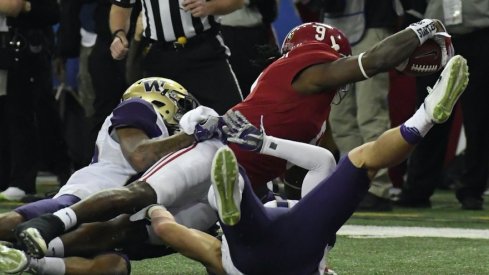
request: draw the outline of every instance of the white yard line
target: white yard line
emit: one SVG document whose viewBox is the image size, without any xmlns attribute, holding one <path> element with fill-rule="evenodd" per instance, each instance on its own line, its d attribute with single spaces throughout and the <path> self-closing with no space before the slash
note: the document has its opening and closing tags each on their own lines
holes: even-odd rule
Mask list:
<svg viewBox="0 0 489 275">
<path fill-rule="evenodd" d="M 446 228 L 422 227 L 412 227 L 390 226 L 372 226 L 350 225 L 345 225 L 338 231 L 338 235 L 346 235 L 351 237 L 366 238 L 383 238 L 406 237 L 432 237 L 455 238 L 484 239 L 489 239 L 489 230 L 481 229 Z"/>
</svg>

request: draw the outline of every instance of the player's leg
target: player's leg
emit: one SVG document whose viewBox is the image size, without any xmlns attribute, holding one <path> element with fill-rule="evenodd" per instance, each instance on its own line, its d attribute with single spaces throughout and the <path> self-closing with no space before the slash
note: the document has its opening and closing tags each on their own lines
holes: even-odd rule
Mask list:
<svg viewBox="0 0 489 275">
<path fill-rule="evenodd" d="M 19 225 L 16 230 L 16 237 L 27 246 L 30 253 L 37 256 L 43 256 L 47 248 L 46 243 L 78 224 L 90 222 L 107 220 L 122 213 L 134 213 L 150 204 L 159 203 L 169 208 L 174 204 L 185 204 L 189 201 L 199 201 L 206 194 L 210 183 L 209 179 L 210 161 L 218 147 L 223 145 L 218 141 L 209 140 L 189 147 L 168 155 L 163 158 L 151 167 L 142 177 L 140 181 L 131 184 L 125 188 L 110 189 L 96 193 L 68 208 L 62 209 L 51 215 L 45 215 Z"/>
<path fill-rule="evenodd" d="M 311 236 L 311 243 L 317 242 L 321 232 L 313 233 L 316 228 L 333 235 L 351 215 L 368 188 L 369 180 L 374 176 L 377 169 L 384 168 L 404 160 L 416 143 L 420 141 L 434 123 L 442 123 L 447 119 L 455 103 L 467 84 L 468 78 L 466 60 L 459 56 L 455 56 L 446 66 L 439 81 L 435 85 L 432 91 L 418 111 L 407 121 L 402 126 L 387 131 L 379 137 L 376 141 L 367 143 L 352 150 L 346 158 L 342 159 L 333 174 L 322 182 L 299 202 L 294 208 L 294 213 L 276 224 L 279 228 L 280 223 L 315 224 L 307 230 L 309 234 L 300 242 L 307 245 L 307 236 Z M 325 209 L 319 220 L 314 209 Z M 306 233 L 298 230 L 297 234 Z"/>
<path fill-rule="evenodd" d="M 209 190 L 208 199 L 212 207 L 217 210 L 223 230 L 230 242 L 240 243 L 260 239 L 263 233 L 269 224 L 271 219 L 262 203 L 254 193 L 244 170 L 238 166 L 237 160 L 233 152 L 229 147 L 226 146 L 219 149 L 214 157 L 211 174 L 212 188 Z M 233 233 L 244 231 L 250 234 L 245 234 Z"/>
<path fill-rule="evenodd" d="M 415 145 L 422 139 L 435 123 L 443 123 L 448 119 L 456 102 L 464 90 L 468 83 L 468 69 L 465 58 L 459 56 L 454 56 L 448 63 L 426 98 L 424 102 L 414 115 L 399 127 L 387 131 L 383 134 L 375 141 L 363 145 L 356 148 L 349 153 L 349 158 L 356 167 L 368 168 L 371 177 L 377 169 L 383 168 L 395 165 L 404 160 Z"/>
<path fill-rule="evenodd" d="M 193 229 L 187 227 L 176 222 L 175 217 L 165 208 L 158 205 L 149 208 L 147 212 L 152 224 L 152 227 L 157 236 L 167 245 L 174 249 L 178 252 L 187 257 L 200 262 L 210 271 L 214 274 L 224 274 L 221 259 L 221 244 L 218 239 L 206 233 Z"/>
<path fill-rule="evenodd" d="M 16 238 L 24 244 L 28 249 L 30 254 L 40 257 L 44 256 L 46 252 L 48 243 L 57 236 L 79 224 L 94 221 L 104 221 L 116 216 L 121 213 L 133 213 L 149 204 L 156 202 L 156 195 L 153 189 L 145 182 L 135 182 L 127 187 L 110 189 L 99 192 L 75 204 L 70 207 L 59 210 L 52 214 L 46 214 L 18 225 L 15 231 Z"/>
<path fill-rule="evenodd" d="M 46 199 L 27 204 L 19 207 L 13 210 L 5 213 L 0 214 L 0 240 L 11 241 L 15 240 L 14 231 L 15 227 L 19 224 L 25 221 L 41 215 L 47 213 L 52 213 L 58 210 L 71 205 L 79 201 L 78 197 L 71 195 L 63 195 L 56 198 L 50 199 Z"/>
<path fill-rule="evenodd" d="M 123 247 L 135 244 L 143 243 L 148 240 L 148 235 L 146 223 L 142 221 L 133 222 L 129 221 L 129 215 L 122 215 L 105 222 L 98 222 L 83 224 L 77 228 L 54 239 L 48 245 L 47 256 L 63 257 L 70 256 L 92 256 L 106 251 L 110 251 L 117 247 Z"/>
<path fill-rule="evenodd" d="M 212 158 L 219 147 L 223 146 L 219 140 L 212 139 L 203 142 L 197 143 L 176 153 L 171 157 L 156 164 L 145 173 L 141 178 L 149 184 L 154 189 L 157 196 L 157 203 L 163 205 L 168 209 L 201 201 L 205 196 L 210 186 L 210 175 Z"/>
<path fill-rule="evenodd" d="M 144 258 L 150 255 L 155 255 L 161 256 L 171 253 L 155 235 L 145 218 L 141 217 L 134 219 L 135 214 L 130 220 L 128 215 L 121 215 L 107 222 L 99 222 L 83 224 L 74 230 L 54 239 L 49 243 L 47 255 L 59 257 L 72 256 L 90 256 L 98 254 L 105 251 L 109 251 L 115 248 L 122 248 L 133 258 Z M 181 208 L 175 211 L 175 218 L 177 222 L 187 227 L 205 231 L 215 224 L 217 218 L 214 211 L 206 204 L 200 202 L 193 205 Z M 139 249 L 142 250 L 149 250 L 151 245 L 155 247 L 146 253 L 134 248 L 145 245 L 147 249 Z M 160 245 L 161 249 L 156 247 Z"/>
<path fill-rule="evenodd" d="M 17 225 L 25 221 L 23 217 L 18 213 L 14 211 L 10 211 L 5 213 L 0 214 L 0 240 L 13 242 L 11 241 L 15 240 L 15 238 L 14 234 L 14 230 Z"/>
</svg>

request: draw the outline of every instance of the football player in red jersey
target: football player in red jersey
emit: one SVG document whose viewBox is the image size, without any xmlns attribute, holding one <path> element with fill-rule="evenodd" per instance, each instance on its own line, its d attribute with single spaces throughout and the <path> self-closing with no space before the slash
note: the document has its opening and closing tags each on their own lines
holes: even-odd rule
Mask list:
<svg viewBox="0 0 489 275">
<path fill-rule="evenodd" d="M 244 101 L 233 108 L 240 111 L 253 125 L 259 126 L 261 118 L 268 133 L 273 136 L 290 140 L 308 143 L 313 142 L 322 135 L 329 112 L 330 105 L 336 93 L 349 83 L 365 79 L 375 74 L 393 68 L 409 57 L 416 47 L 445 30 L 441 22 L 425 19 L 387 38 L 359 56 L 350 56 L 350 46 L 345 36 L 336 28 L 320 23 L 307 23 L 294 28 L 287 36 L 282 46 L 282 56 L 266 68 L 258 78 L 252 87 L 251 93 Z M 120 214 L 139 210 L 144 204 L 161 203 L 159 198 L 172 196 L 170 188 L 179 188 L 178 183 L 172 183 L 174 187 L 166 185 L 166 193 L 158 193 L 144 178 L 123 189 L 97 194 L 81 201 L 69 208 L 60 210 L 58 215 L 48 215 L 37 218 L 20 225 L 16 231 L 17 236 L 29 249 L 32 254 L 39 256 L 44 255 L 48 242 L 63 232 L 81 223 L 96 221 L 102 218 L 106 219 Z M 286 168 L 286 161 L 271 156 L 263 156 L 234 147 L 238 160 L 246 170 L 255 189 L 283 173 Z M 70 219 L 61 220 L 61 216 Z"/>
<path fill-rule="evenodd" d="M 281 48 L 282 57 L 267 67 L 257 79 L 251 89 L 250 95 L 232 109 L 240 111 L 254 126 L 259 127 L 262 116 L 264 126 L 270 135 L 286 139 L 308 143 L 316 143 L 325 130 L 331 104 L 335 96 L 345 90 L 348 84 L 363 80 L 376 74 L 393 68 L 409 57 L 416 47 L 433 37 L 439 37 L 439 44 L 445 48 L 446 55 L 445 37 L 436 33 L 445 31 L 443 25 L 437 21 L 426 19 L 389 37 L 358 56 L 351 56 L 350 44 L 342 32 L 336 28 L 322 23 L 306 23 L 292 29 L 286 37 Z M 285 172 L 286 160 L 257 154 L 241 150 L 235 146 L 231 146 L 239 162 L 246 170 L 256 192 L 269 181 Z"/>
</svg>

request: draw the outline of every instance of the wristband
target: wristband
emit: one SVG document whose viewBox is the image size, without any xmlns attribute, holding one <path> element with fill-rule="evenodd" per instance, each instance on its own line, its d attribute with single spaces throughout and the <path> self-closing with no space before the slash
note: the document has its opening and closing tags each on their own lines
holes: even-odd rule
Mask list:
<svg viewBox="0 0 489 275">
<path fill-rule="evenodd" d="M 262 154 L 270 154 L 271 151 L 275 151 L 277 146 L 276 142 L 273 141 L 277 138 L 275 138 L 272 136 L 268 136 L 264 134 L 263 137 L 262 147 L 261 148 L 259 152 Z"/>
<path fill-rule="evenodd" d="M 112 33 L 113 40 L 116 36 L 117 37 L 120 39 L 121 38 L 117 36 L 118 33 L 123 32 L 125 37 L 126 35 L 126 33 L 124 29 L 118 29 Z"/>
<path fill-rule="evenodd" d="M 369 77 L 366 73 L 363 67 L 362 58 L 364 54 L 364 52 L 362 52 L 358 57 L 358 64 L 361 71 L 361 72 L 365 78 L 366 79 L 370 78 Z"/>
<path fill-rule="evenodd" d="M 420 21 L 415 23 L 410 24 L 407 28 L 408 28 L 414 31 L 417 36 L 419 40 L 421 46 L 427 39 L 432 38 L 437 31 L 437 29 L 435 25 L 435 21 L 430 19 L 424 19 Z"/>
</svg>

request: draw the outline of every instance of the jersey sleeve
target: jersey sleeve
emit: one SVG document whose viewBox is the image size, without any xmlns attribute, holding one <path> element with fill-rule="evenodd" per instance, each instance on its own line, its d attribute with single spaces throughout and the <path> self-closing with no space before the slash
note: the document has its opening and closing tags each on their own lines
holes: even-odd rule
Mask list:
<svg viewBox="0 0 489 275">
<path fill-rule="evenodd" d="M 111 119 L 111 125 L 109 129 L 109 134 L 112 130 L 123 127 L 128 127 L 140 129 L 143 131 L 151 138 L 157 137 L 162 135 L 162 131 L 160 129 L 157 124 L 157 115 L 158 115 L 150 103 L 138 98 L 135 98 L 124 101 L 117 106 L 112 113 L 113 115 Z"/>
</svg>

